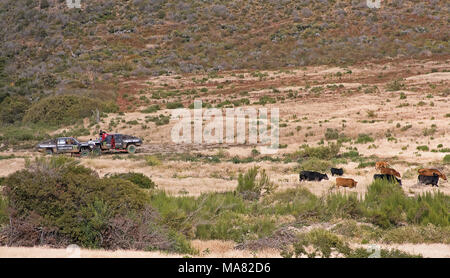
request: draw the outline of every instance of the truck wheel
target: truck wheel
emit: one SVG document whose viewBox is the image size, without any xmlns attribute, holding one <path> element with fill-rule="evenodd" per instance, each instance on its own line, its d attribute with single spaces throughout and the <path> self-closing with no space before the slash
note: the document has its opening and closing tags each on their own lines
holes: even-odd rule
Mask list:
<svg viewBox="0 0 450 278">
<path fill-rule="evenodd" d="M 136 146 L 131 144 L 132 145 L 128 145 L 127 148 L 127 152 L 131 154 L 134 154 L 136 151 Z"/>
<path fill-rule="evenodd" d="M 46 149 L 46 154 L 48 155 L 52 155 L 53 154 L 53 150 L 51 149 Z"/>
<path fill-rule="evenodd" d="M 89 150 L 88 149 L 85 149 L 81 150 L 80 156 L 83 157 L 87 157 L 89 154 Z"/>
<path fill-rule="evenodd" d="M 94 148 L 92 151 L 93 155 L 98 156 L 102 155 L 101 154 L 101 149 L 99 148 Z"/>
</svg>

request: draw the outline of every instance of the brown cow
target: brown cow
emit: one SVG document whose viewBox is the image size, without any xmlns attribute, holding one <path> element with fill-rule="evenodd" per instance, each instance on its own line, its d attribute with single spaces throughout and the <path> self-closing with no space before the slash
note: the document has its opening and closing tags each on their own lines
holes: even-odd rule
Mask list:
<svg viewBox="0 0 450 278">
<path fill-rule="evenodd" d="M 375 169 L 388 168 L 390 167 L 389 163 L 385 161 L 378 161 L 380 162 L 376 162 L 375 167 Z"/>
<path fill-rule="evenodd" d="M 352 179 L 348 178 L 336 178 L 336 185 L 339 189 L 339 186 L 344 187 L 349 187 L 351 188 L 356 187 L 357 183 L 357 182 Z"/>
<path fill-rule="evenodd" d="M 393 175 L 397 177 L 401 178 L 401 177 L 400 173 L 395 170 L 396 169 L 388 168 L 381 168 L 380 170 L 381 174 Z"/>
<path fill-rule="evenodd" d="M 418 172 L 420 175 L 427 176 L 433 176 L 434 173 L 444 180 L 447 180 L 447 177 L 442 173 L 439 170 L 435 169 L 419 169 Z"/>
</svg>

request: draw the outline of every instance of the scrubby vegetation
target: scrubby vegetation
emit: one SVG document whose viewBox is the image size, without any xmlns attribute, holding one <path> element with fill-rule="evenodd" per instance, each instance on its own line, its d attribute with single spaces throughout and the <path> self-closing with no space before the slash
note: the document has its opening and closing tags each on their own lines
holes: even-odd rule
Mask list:
<svg viewBox="0 0 450 278">
<path fill-rule="evenodd" d="M 276 189 L 276 185 L 272 182 L 271 182 L 264 169 L 259 173 L 259 177 L 257 179 L 258 173 L 258 167 L 254 167 L 250 169 L 244 174 L 240 173 L 238 179 L 238 185 L 236 191 L 243 195 L 245 199 L 258 199 L 262 195 L 266 195 L 272 193 Z"/>
<path fill-rule="evenodd" d="M 281 253 L 286 257 L 291 257 L 293 256 L 298 257 L 305 256 L 310 258 L 321 257 L 329 258 L 330 257 L 364 258 L 368 258 L 376 252 L 380 252 L 377 255 L 381 258 L 419 258 L 419 255 L 412 255 L 395 249 L 393 250 L 384 249 L 376 250 L 369 250 L 366 248 L 357 248 L 353 249 L 337 235 L 329 231 L 322 229 L 314 229 L 307 233 L 300 234 L 293 245 L 293 253 L 285 252 Z"/>
<path fill-rule="evenodd" d="M 445 155 L 445 157 L 443 159 L 443 163 L 446 164 L 450 164 L 450 155 Z"/>
<path fill-rule="evenodd" d="M 15 1 L 3 1 L 0 5 L 0 34 L 2 38 L 0 54 L 0 81 L 1 91 L 13 94 L 30 95 L 65 88 L 83 91 L 94 88 L 118 76 L 162 75 L 171 72 L 185 73 L 237 69 L 275 69 L 287 66 L 302 66 L 316 64 L 349 64 L 375 58 L 404 56 L 413 57 L 448 54 L 448 40 L 442 30 L 447 24 L 445 1 L 418 2 L 404 1 L 389 1 L 382 4 L 380 9 L 369 9 L 364 1 L 226 1 L 222 3 L 211 1 L 150 1 L 140 0 L 130 1 L 108 0 L 82 1 L 83 11 L 67 8 L 65 1 L 38 1 L 19 0 Z M 401 81 L 395 81 L 387 87 L 392 90 L 403 89 Z M 162 26 L 157 31 L 153 26 Z M 354 27 L 350 32 L 349 25 Z"/>
<path fill-rule="evenodd" d="M 7 244 L 11 246 L 32 246 L 37 245 L 66 246 L 72 243 L 88 248 L 123 249 L 137 249 L 146 250 L 157 249 L 181 252 L 191 252 L 189 244 L 185 242 L 182 236 L 162 223 L 159 214 L 148 202 L 149 196 L 136 185 L 128 180 L 116 177 L 106 178 L 99 178 L 95 172 L 78 164 L 75 160 L 62 156 L 49 159 L 42 158 L 28 163 L 27 168 L 8 176 L 3 183 L 8 206 L 9 225 L 7 229 L 3 229 L 2 233 L 7 239 Z"/>
<path fill-rule="evenodd" d="M 143 174 L 139 173 L 129 172 L 127 173 L 115 174 L 108 176 L 111 178 L 117 178 L 126 180 L 130 181 L 135 184 L 141 188 L 148 189 L 152 189 L 156 188 L 156 184 L 148 177 Z"/>
<path fill-rule="evenodd" d="M 49 159 L 40 159 L 28 163 L 27 168 L 10 175 L 4 181 L 5 193 L 0 205 L 0 217 L 5 228 L 1 231 L 11 245 L 33 245 L 46 244 L 54 246 L 61 246 L 70 242 L 92 248 L 116 248 L 159 249 L 187 253 L 195 253 L 185 239 L 211 239 L 232 240 L 238 243 L 245 244 L 277 236 L 279 229 L 287 225 L 298 227 L 319 223 L 347 220 L 331 231 L 314 230 L 306 234 L 299 234 L 296 240 L 288 242 L 295 247 L 290 256 L 330 256 L 333 251 L 347 257 L 368 257 L 361 249 L 351 249 L 345 242 L 347 238 L 357 237 L 363 242 L 434 242 L 440 238 L 447 238 L 449 225 L 448 213 L 450 201 L 449 197 L 441 193 L 425 193 L 416 197 L 408 197 L 398 185 L 381 180 L 373 182 L 364 196 L 332 192 L 319 198 L 303 187 L 274 192 L 274 185 L 264 171 L 254 167 L 239 175 L 236 192 L 206 193 L 196 197 L 181 196 L 177 197 L 169 195 L 163 191 L 154 189 L 144 192 L 139 187 L 154 188 L 154 183 L 149 186 L 149 179 L 137 173 L 118 174 L 101 179 L 92 171 L 65 157 L 56 157 Z M 384 256 L 402 256 L 406 254 L 385 250 Z M 368 224 L 357 226 L 356 221 Z M 309 250 L 306 246 L 314 246 L 314 251 Z"/>
<path fill-rule="evenodd" d="M 72 124 L 84 118 L 92 115 L 94 111 L 99 110 L 97 111 L 112 112 L 117 111 L 117 107 L 112 103 L 107 104 L 96 99 L 81 96 L 69 95 L 63 95 L 59 96 L 47 97 L 35 103 L 29 108 L 24 116 L 23 121 L 26 123 L 44 123 L 56 125 L 67 124 Z"/>
</svg>

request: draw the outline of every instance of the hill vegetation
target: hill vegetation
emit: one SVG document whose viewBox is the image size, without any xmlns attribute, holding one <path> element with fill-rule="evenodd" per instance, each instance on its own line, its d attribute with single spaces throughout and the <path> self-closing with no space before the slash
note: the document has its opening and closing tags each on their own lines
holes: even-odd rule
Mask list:
<svg viewBox="0 0 450 278">
<path fill-rule="evenodd" d="M 82 9 L 69 9 L 63 0 L 49 0 L 43 5 L 31 0 L 7 0 L 0 3 L 0 77 L 1 95 L 25 95 L 35 98 L 39 95 L 57 91 L 81 93 L 91 90 L 109 90 L 120 77 L 159 75 L 169 73 L 185 73 L 240 69 L 273 69 L 320 64 L 334 64 L 347 65 L 370 59 L 431 56 L 449 54 L 448 33 L 448 7 L 445 0 L 415 1 L 394 0 L 383 1 L 380 9 L 368 9 L 365 0 L 326 0 L 314 1 L 264 0 L 190 1 L 172 0 L 106 0 L 82 1 Z"/>
</svg>

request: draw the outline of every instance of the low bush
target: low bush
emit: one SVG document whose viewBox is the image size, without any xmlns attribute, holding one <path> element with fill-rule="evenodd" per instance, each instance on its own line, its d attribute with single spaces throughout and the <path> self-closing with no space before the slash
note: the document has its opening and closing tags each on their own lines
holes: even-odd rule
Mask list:
<svg viewBox="0 0 450 278">
<path fill-rule="evenodd" d="M 306 159 L 317 158 L 315 159 L 329 160 L 335 158 L 338 154 L 340 150 L 341 145 L 339 144 L 332 143 L 327 146 L 309 147 L 311 146 L 306 145 L 302 145 L 300 150 L 299 150 L 294 153 L 288 155 L 289 159 L 296 160 L 300 162 Z"/>
<path fill-rule="evenodd" d="M 314 229 L 308 233 L 304 233 L 299 235 L 297 240 L 294 244 L 294 253 L 296 257 L 301 257 L 303 254 L 310 258 L 321 257 L 329 258 L 332 254 L 334 252 L 347 256 L 351 254 L 351 248 L 346 244 L 336 235 L 324 229 Z"/>
<path fill-rule="evenodd" d="M 356 139 L 355 143 L 359 144 L 363 144 L 371 142 L 374 142 L 374 140 L 370 135 L 366 134 L 359 134 L 357 139 Z"/>
<path fill-rule="evenodd" d="M 413 224 L 424 225 L 432 224 L 438 226 L 444 227 L 450 225 L 449 220 L 448 213 L 450 201 L 450 197 L 440 192 L 434 193 L 427 192 L 416 197 L 408 197 L 398 185 L 385 180 L 375 180 L 368 188 L 364 200 L 362 204 L 364 208 L 364 215 L 371 222 L 386 229 L 400 224 L 408 222 Z"/>
<path fill-rule="evenodd" d="M 157 187 L 155 183 L 148 177 L 141 173 L 127 172 L 129 173 L 126 173 L 114 174 L 109 177 L 114 178 L 118 178 L 130 181 L 135 184 L 141 188 L 148 189 L 153 189 Z"/>
<path fill-rule="evenodd" d="M 26 123 L 36 123 L 40 122 L 53 125 L 72 124 L 84 118 L 92 115 L 97 109 L 101 112 L 114 112 L 116 109 L 109 103 L 102 102 L 96 99 L 82 96 L 68 95 L 58 95 L 44 98 L 33 104 L 30 107 L 25 114 L 23 120 Z"/>
<path fill-rule="evenodd" d="M 396 91 L 401 90 L 405 88 L 405 84 L 400 81 L 402 80 L 394 80 L 386 85 L 387 92 L 388 91 Z"/>
<path fill-rule="evenodd" d="M 414 225 L 389 229 L 383 233 L 381 241 L 388 244 L 397 243 L 395 244 L 411 243 L 415 244 L 428 243 L 437 243 L 450 244 L 450 227 L 441 227 L 430 224 L 425 226 L 418 226 Z"/>
<path fill-rule="evenodd" d="M 331 232 L 320 228 L 316 228 L 307 233 L 303 233 L 299 235 L 297 240 L 293 245 L 293 251 L 291 254 L 283 253 L 285 256 L 289 257 L 293 255 L 296 257 L 306 256 L 310 258 L 320 257 L 323 258 L 335 257 L 358 258 L 368 258 L 372 256 L 377 256 L 380 258 L 420 258 L 420 255 L 414 255 L 395 249 L 385 249 L 381 248 L 377 250 L 371 247 L 367 248 L 362 248 L 362 247 L 353 249 L 338 236 Z"/>
<path fill-rule="evenodd" d="M 367 189 L 363 203 L 364 209 L 364 213 L 372 223 L 385 228 L 397 225 L 401 222 L 406 222 L 406 216 L 404 212 L 408 209 L 408 198 L 404 193 L 402 189 L 397 185 L 384 180 L 375 180 Z"/>
<path fill-rule="evenodd" d="M 27 98 L 20 96 L 15 96 L 11 97 L 7 96 L 1 103 L 0 108 L 0 124 L 12 124 L 16 122 L 21 122 L 24 116 L 26 111 L 29 107 L 31 103 Z"/>
<path fill-rule="evenodd" d="M 450 164 L 450 155 L 448 154 L 444 156 L 443 161 L 444 164 Z"/>
<path fill-rule="evenodd" d="M 356 194 L 344 194 L 340 192 L 332 193 L 327 195 L 325 199 L 324 212 L 327 216 L 331 217 L 342 218 L 358 218 L 363 212 L 363 208 L 359 199 Z"/>
<path fill-rule="evenodd" d="M 331 161 L 315 158 L 311 158 L 300 163 L 298 167 L 298 171 L 303 171 L 301 170 L 310 171 L 315 171 L 324 172 L 329 170 L 333 165 Z"/>
<path fill-rule="evenodd" d="M 155 156 L 151 155 L 150 156 L 146 156 L 145 159 L 147 165 L 150 166 L 156 166 L 161 165 L 161 161 Z"/>
<path fill-rule="evenodd" d="M 184 107 L 182 103 L 180 102 L 169 102 L 167 103 L 166 104 L 166 108 L 169 109 L 173 109 L 182 108 Z"/>
<path fill-rule="evenodd" d="M 429 147 L 425 145 L 420 145 L 422 146 L 417 146 L 417 148 L 415 149 L 422 151 L 429 151 Z"/>
<path fill-rule="evenodd" d="M 160 110 L 160 106 L 156 104 L 151 106 L 150 106 L 140 112 L 144 113 L 152 113 L 156 112 Z"/>
<path fill-rule="evenodd" d="M 3 224 L 7 224 L 9 222 L 8 219 L 9 219 L 7 209 L 7 202 L 6 198 L 5 198 L 0 195 L 0 229 Z M 0 184 L 1 186 L 1 182 L 0 180 Z"/>
<path fill-rule="evenodd" d="M 265 171 L 266 170 L 261 170 L 258 177 L 258 167 L 254 167 L 250 169 L 244 174 L 240 173 L 238 179 L 238 185 L 236 191 L 242 195 L 246 199 L 259 199 L 260 196 L 272 193 L 276 189 L 276 185 L 272 182 L 270 180 Z"/>
<path fill-rule="evenodd" d="M 7 177 L 3 184 L 5 188 L 5 194 L 8 200 L 8 209 L 10 221 L 9 227 L 4 232 L 10 246 L 23 246 L 46 245 L 58 247 L 64 247 L 71 243 L 87 248 L 124 249 L 133 249 L 148 250 L 157 249 L 173 251 L 193 252 L 189 248 L 178 251 L 176 246 L 186 246 L 179 237 L 171 236 L 174 232 L 161 223 L 161 219 L 158 212 L 148 204 L 149 196 L 136 185 L 129 181 L 119 178 L 99 178 L 95 172 L 82 166 L 76 160 L 61 156 L 47 159 L 43 158 L 28 162 L 25 169 L 14 173 Z"/>
<path fill-rule="evenodd" d="M 41 124 L 32 124 L 28 125 L 18 124 L 14 124 L 16 125 L 11 125 L 3 127 L 0 132 L 0 141 L 6 144 L 10 144 L 15 145 L 22 143 L 25 141 L 35 142 L 50 138 L 50 136 L 46 133 L 52 128 Z"/>
</svg>

